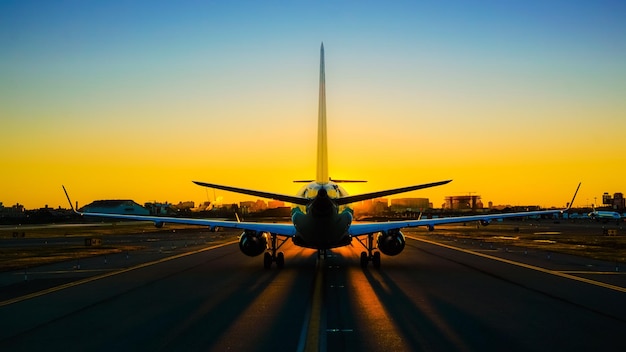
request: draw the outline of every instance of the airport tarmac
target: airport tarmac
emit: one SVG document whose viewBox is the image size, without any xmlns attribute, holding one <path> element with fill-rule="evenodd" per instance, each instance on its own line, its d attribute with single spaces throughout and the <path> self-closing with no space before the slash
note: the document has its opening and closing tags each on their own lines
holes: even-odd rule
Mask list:
<svg viewBox="0 0 626 352">
<path fill-rule="evenodd" d="M 626 340 L 620 335 L 626 328 L 626 276 L 619 264 L 563 254 L 455 238 L 419 230 L 404 232 L 408 235 L 406 250 L 396 257 L 383 256 L 382 269 L 361 268 L 359 262 L 360 244 L 332 250 L 326 259 L 318 260 L 316 252 L 285 244 L 285 269 L 263 269 L 261 257 L 250 258 L 241 254 L 236 243 L 203 246 L 189 253 L 157 253 L 119 269 L 99 272 L 86 261 L 81 268 L 85 273 L 35 294 L 5 296 L 0 304 L 0 349 L 4 351 L 35 350 L 243 350 L 247 351 L 342 350 L 516 351 L 589 350 L 626 351 Z M 60 277 L 53 269 L 39 277 Z M 78 275 L 79 270 L 66 270 L 69 274 Z M 58 263 L 68 269 L 71 263 Z"/>
</svg>

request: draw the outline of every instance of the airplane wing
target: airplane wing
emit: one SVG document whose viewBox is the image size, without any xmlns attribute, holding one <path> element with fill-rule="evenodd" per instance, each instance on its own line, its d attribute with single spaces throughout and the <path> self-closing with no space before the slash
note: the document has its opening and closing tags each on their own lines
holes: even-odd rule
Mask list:
<svg viewBox="0 0 626 352">
<path fill-rule="evenodd" d="M 222 227 L 273 233 L 279 235 L 290 237 L 294 236 L 296 232 L 295 228 L 293 224 L 285 223 L 268 223 L 246 222 L 240 222 L 220 220 L 185 218 L 134 215 L 101 213 L 77 212 L 79 215 L 86 216 L 141 221 L 151 221 L 158 225 L 168 223 L 184 224 L 214 227 Z"/>
<path fill-rule="evenodd" d="M 416 220 L 364 223 L 354 223 L 350 226 L 349 233 L 352 236 L 358 236 L 376 232 L 405 228 L 406 227 L 417 227 L 421 226 L 432 227 L 445 224 L 470 222 L 475 221 L 483 221 L 490 222 L 491 220 L 515 217 L 520 217 L 551 214 L 563 212 L 565 210 L 547 210 L 545 211 L 533 211 L 527 212 L 505 213 L 454 217 Z"/>
<path fill-rule="evenodd" d="M 446 180 L 437 182 L 406 187 L 387 190 L 357 195 L 338 198 L 334 200 L 337 205 L 344 205 L 361 201 L 395 194 L 407 192 L 415 190 L 433 187 L 446 184 L 453 180 Z"/>
<path fill-rule="evenodd" d="M 489 222 L 495 219 L 532 216 L 539 215 L 545 215 L 558 213 L 562 213 L 570 209 L 573 203 L 580 186 L 580 182 L 571 201 L 566 209 L 558 210 L 531 211 L 525 212 L 503 213 L 495 214 L 466 216 L 443 218 L 385 222 L 373 223 L 355 223 L 351 225 L 348 232 L 353 237 L 377 232 L 386 231 L 408 227 L 415 227 L 424 226 L 432 228 L 436 225 L 477 221 L 482 221 Z"/>
<path fill-rule="evenodd" d="M 198 181 L 192 181 L 197 185 L 205 187 L 218 189 L 238 193 L 250 195 L 282 201 L 294 204 L 303 205 L 307 205 L 311 200 L 307 198 L 274 193 L 253 190 L 222 185 L 215 184 L 202 182 Z"/>
<path fill-rule="evenodd" d="M 170 217 L 150 216 L 121 214 L 99 213 L 79 212 L 75 210 L 66 191 L 65 187 L 63 187 L 71 208 L 74 212 L 82 216 L 87 216 L 125 220 L 144 221 L 148 221 L 153 222 L 156 226 L 160 226 L 166 223 L 184 224 L 214 227 L 222 227 L 265 232 L 269 232 L 278 235 L 289 237 L 293 237 L 297 231 L 292 223 L 268 223 L 246 222 L 240 222 L 220 220 L 185 218 Z"/>
</svg>

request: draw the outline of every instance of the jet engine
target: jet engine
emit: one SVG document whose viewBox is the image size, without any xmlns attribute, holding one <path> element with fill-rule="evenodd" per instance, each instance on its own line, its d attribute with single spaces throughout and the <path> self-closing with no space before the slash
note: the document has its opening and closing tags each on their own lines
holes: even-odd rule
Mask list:
<svg viewBox="0 0 626 352">
<path fill-rule="evenodd" d="M 239 245 L 241 252 L 248 256 L 257 256 L 265 252 L 267 245 L 267 235 L 263 232 L 259 232 L 250 230 L 246 230 L 239 236 Z"/>
<path fill-rule="evenodd" d="M 492 222 L 489 220 L 479 220 L 480 225 L 483 226 L 487 226 Z"/>
<path fill-rule="evenodd" d="M 385 255 L 394 256 L 399 254 L 404 249 L 405 245 L 405 237 L 400 231 L 396 229 L 397 230 L 390 230 L 385 232 L 381 232 L 377 238 L 377 246 L 380 251 Z"/>
<path fill-rule="evenodd" d="M 164 226 L 164 222 L 160 221 L 156 221 L 155 223 L 154 221 L 154 226 L 157 228 L 162 228 Z"/>
</svg>

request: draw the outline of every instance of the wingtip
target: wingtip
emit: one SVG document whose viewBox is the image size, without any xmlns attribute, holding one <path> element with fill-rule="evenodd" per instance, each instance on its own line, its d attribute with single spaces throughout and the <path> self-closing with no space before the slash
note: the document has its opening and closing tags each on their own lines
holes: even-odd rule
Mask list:
<svg viewBox="0 0 626 352">
<path fill-rule="evenodd" d="M 560 211 L 563 213 L 569 211 L 572 207 L 576 198 L 578 192 L 581 186 L 582 182 L 579 182 L 579 183 L 575 191 L 571 201 L 568 203 L 566 208 Z"/>
<path fill-rule="evenodd" d="M 66 196 L 68 202 L 72 211 L 73 212 L 78 214 L 78 209 L 75 209 L 73 205 L 69 195 L 63 184 L 62 186 L 63 190 Z"/>
</svg>

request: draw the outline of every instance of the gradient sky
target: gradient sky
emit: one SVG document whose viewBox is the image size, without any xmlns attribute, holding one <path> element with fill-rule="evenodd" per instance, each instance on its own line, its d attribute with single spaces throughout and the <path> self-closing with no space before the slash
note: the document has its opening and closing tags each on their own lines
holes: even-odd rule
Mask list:
<svg viewBox="0 0 626 352">
<path fill-rule="evenodd" d="M 481 194 L 484 203 L 523 205 L 564 206 L 580 180 L 583 184 L 575 205 L 591 204 L 605 192 L 626 192 L 626 1 L 396 1 L 391 4 L 375 1 L 51 1 L 5 0 L 0 3 L 0 200 L 6 207 L 19 202 L 29 208 L 67 206 L 60 184 L 65 184 L 74 199 L 83 205 L 94 200 L 121 198 L 145 201 L 212 201 L 215 194 L 191 183 L 191 179 L 294 195 L 300 186 L 291 180 L 314 178 L 320 42 L 325 44 L 330 172 L 332 178 L 367 179 L 369 183 L 345 186 L 353 194 L 448 179 L 455 180 L 446 186 L 403 194 L 398 197 L 427 197 L 438 207 L 448 195 Z M 216 191 L 227 203 L 249 198 Z"/>
</svg>

